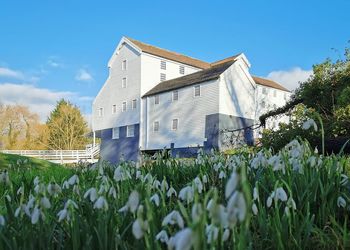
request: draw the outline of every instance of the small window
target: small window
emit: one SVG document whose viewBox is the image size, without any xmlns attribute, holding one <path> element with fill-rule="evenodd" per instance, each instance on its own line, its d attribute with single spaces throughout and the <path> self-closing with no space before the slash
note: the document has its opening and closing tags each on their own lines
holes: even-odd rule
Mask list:
<svg viewBox="0 0 350 250">
<path fill-rule="evenodd" d="M 176 91 L 173 91 L 172 95 L 172 99 L 173 101 L 177 101 L 178 99 L 178 90 L 174 90 Z"/>
<path fill-rule="evenodd" d="M 179 73 L 183 75 L 184 73 L 185 75 L 185 67 L 181 65 L 180 67 L 179 65 Z"/>
<path fill-rule="evenodd" d="M 112 139 L 119 139 L 119 127 L 116 127 L 112 129 Z"/>
<path fill-rule="evenodd" d="M 166 70 L 166 62 L 165 61 L 161 61 L 160 64 L 160 68 L 164 70 Z"/>
<path fill-rule="evenodd" d="M 267 94 L 267 90 L 264 86 L 264 88 L 262 88 L 262 92 L 263 94 Z"/>
<path fill-rule="evenodd" d="M 159 130 L 159 121 L 155 121 L 153 125 L 153 130 L 154 132 L 158 132 Z"/>
<path fill-rule="evenodd" d="M 137 104 L 137 100 L 135 99 L 133 100 L 132 101 L 132 109 L 136 109 Z"/>
<path fill-rule="evenodd" d="M 122 88 L 126 88 L 127 86 L 127 78 L 125 77 L 123 78 L 122 79 Z"/>
<path fill-rule="evenodd" d="M 112 114 L 116 114 L 117 110 L 117 106 L 114 104 L 112 107 Z"/>
<path fill-rule="evenodd" d="M 127 70 L 127 62 L 128 61 L 124 60 L 122 62 L 122 70 Z"/>
<path fill-rule="evenodd" d="M 278 91 L 274 90 L 273 95 L 275 97 L 277 97 L 277 92 Z"/>
<path fill-rule="evenodd" d="M 154 104 L 157 105 L 159 104 L 160 100 L 159 95 L 155 95 L 157 96 L 154 96 Z"/>
<path fill-rule="evenodd" d="M 177 130 L 178 128 L 178 119 L 173 119 L 172 122 L 172 130 Z"/>
<path fill-rule="evenodd" d="M 165 81 L 166 79 L 166 74 L 164 73 L 160 73 L 160 81 Z"/>
<path fill-rule="evenodd" d="M 102 117 L 104 112 L 103 113 L 103 108 L 99 108 L 98 111 L 98 116 L 101 117 Z"/>
<path fill-rule="evenodd" d="M 127 128 L 127 137 L 134 137 L 134 125 L 128 125 Z"/>
<path fill-rule="evenodd" d="M 125 112 L 127 108 L 127 102 L 123 102 L 122 105 L 122 112 Z"/>
<path fill-rule="evenodd" d="M 194 87 L 194 96 L 197 97 L 201 95 L 201 92 L 200 85 L 198 85 Z"/>
</svg>

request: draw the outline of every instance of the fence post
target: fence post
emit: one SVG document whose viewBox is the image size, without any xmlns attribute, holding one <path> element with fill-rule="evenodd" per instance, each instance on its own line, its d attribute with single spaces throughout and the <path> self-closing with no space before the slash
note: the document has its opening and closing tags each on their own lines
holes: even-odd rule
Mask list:
<svg viewBox="0 0 350 250">
<path fill-rule="evenodd" d="M 60 152 L 61 164 L 63 164 L 63 154 L 62 149 Z"/>
</svg>

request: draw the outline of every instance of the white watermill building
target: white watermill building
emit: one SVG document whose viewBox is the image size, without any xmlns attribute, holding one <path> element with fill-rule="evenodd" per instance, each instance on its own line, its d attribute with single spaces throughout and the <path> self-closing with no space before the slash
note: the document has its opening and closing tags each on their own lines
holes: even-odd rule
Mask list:
<svg viewBox="0 0 350 250">
<path fill-rule="evenodd" d="M 172 154 L 183 156 L 189 155 L 201 148 L 205 150 L 216 149 L 221 150 L 225 148 L 224 137 L 225 130 L 237 130 L 249 127 L 257 123 L 258 117 L 265 112 L 271 109 L 283 106 L 290 97 L 290 92 L 278 83 L 258 77 L 253 76 L 249 73 L 250 63 L 243 53 L 215 62 L 209 63 L 137 41 L 123 36 L 108 63 L 109 76 L 93 102 L 93 119 L 92 123 L 94 135 L 101 138 L 101 158 L 113 162 L 118 162 L 121 158 L 136 161 L 142 152 L 152 152 L 166 148 L 171 150 Z M 255 135 L 250 129 L 243 129 L 242 141 L 249 144 L 253 144 Z"/>
</svg>

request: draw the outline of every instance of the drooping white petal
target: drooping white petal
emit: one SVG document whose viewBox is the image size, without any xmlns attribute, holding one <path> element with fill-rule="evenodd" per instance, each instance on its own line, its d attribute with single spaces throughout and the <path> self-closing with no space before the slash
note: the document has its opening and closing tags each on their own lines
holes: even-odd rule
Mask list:
<svg viewBox="0 0 350 250">
<path fill-rule="evenodd" d="M 156 236 L 156 240 L 157 240 L 163 243 L 168 243 L 169 239 L 167 232 L 164 230 L 160 231 Z"/>
<path fill-rule="evenodd" d="M 176 190 L 172 187 L 170 187 L 167 193 L 167 197 L 171 197 L 173 194 L 176 198 L 177 194 Z"/>
<path fill-rule="evenodd" d="M 130 209 L 131 212 L 134 213 L 136 211 L 139 204 L 139 193 L 137 191 L 133 191 L 130 195 L 128 201 L 128 205 Z"/>
<path fill-rule="evenodd" d="M 258 214 L 258 209 L 255 203 L 253 203 L 252 208 L 253 214 L 256 215 Z"/>
<path fill-rule="evenodd" d="M 150 199 L 151 202 L 155 202 L 153 203 L 158 207 L 160 203 L 160 199 L 158 194 L 154 194 Z"/>
<path fill-rule="evenodd" d="M 32 224 L 36 224 L 38 222 L 40 215 L 40 211 L 38 207 L 36 206 L 33 211 L 33 212 L 31 216 L 31 222 Z"/>
<path fill-rule="evenodd" d="M 41 208 L 42 207 L 43 207 L 47 209 L 51 208 L 51 204 L 48 198 L 46 197 L 42 197 L 40 201 Z"/>
<path fill-rule="evenodd" d="M 5 219 L 3 215 L 0 215 L 0 226 L 5 226 Z"/>
<path fill-rule="evenodd" d="M 227 183 L 226 184 L 225 191 L 225 195 L 226 199 L 234 192 L 239 182 L 239 178 L 238 174 L 234 171 L 231 175 Z"/>
<path fill-rule="evenodd" d="M 346 206 L 346 201 L 343 197 L 339 196 L 337 200 L 337 204 L 339 208 L 340 207 L 345 208 Z"/>
<path fill-rule="evenodd" d="M 173 239 L 173 242 L 175 250 L 190 250 L 192 246 L 193 242 L 193 233 L 191 229 L 190 228 L 186 228 L 176 233 L 176 234 Z"/>
<path fill-rule="evenodd" d="M 141 221 L 138 219 L 136 219 L 133 224 L 132 227 L 132 232 L 135 238 L 137 239 L 141 239 L 143 237 L 144 233 L 142 229 Z"/>
<path fill-rule="evenodd" d="M 224 242 L 227 241 L 230 235 L 230 231 L 227 227 L 224 231 L 222 238 L 223 243 Z"/>
<path fill-rule="evenodd" d="M 276 198 L 282 201 L 287 201 L 288 197 L 285 191 L 282 187 L 280 187 L 276 189 Z"/>
</svg>

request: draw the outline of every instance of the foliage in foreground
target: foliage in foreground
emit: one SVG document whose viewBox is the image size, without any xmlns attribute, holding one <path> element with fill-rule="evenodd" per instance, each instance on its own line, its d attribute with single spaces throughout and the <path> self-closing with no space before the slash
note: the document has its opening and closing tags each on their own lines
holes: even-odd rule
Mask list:
<svg viewBox="0 0 350 250">
<path fill-rule="evenodd" d="M 18 172 L 13 171 L 1 173 L 0 234 L 0 249 L 167 249 L 243 249 L 348 248 L 350 236 L 348 228 L 348 215 L 350 198 L 348 177 L 343 173 L 350 163 L 349 159 L 343 156 L 321 156 L 311 150 L 308 144 L 294 140 L 275 155 L 267 150 L 228 156 L 215 153 L 207 154 L 200 153 L 195 161 L 182 161 L 178 159 L 165 159 L 160 155 L 155 159 L 145 161 L 141 164 L 125 163 L 115 166 L 101 162 L 92 166 L 78 169 L 75 174 L 63 181 L 52 178 L 48 183 L 39 175 L 29 186 L 25 186 L 17 176 Z"/>
</svg>

